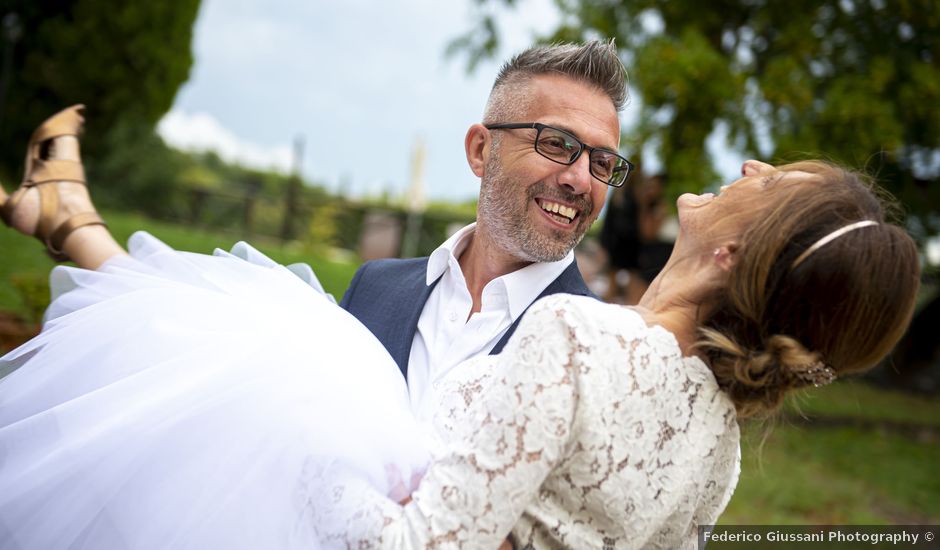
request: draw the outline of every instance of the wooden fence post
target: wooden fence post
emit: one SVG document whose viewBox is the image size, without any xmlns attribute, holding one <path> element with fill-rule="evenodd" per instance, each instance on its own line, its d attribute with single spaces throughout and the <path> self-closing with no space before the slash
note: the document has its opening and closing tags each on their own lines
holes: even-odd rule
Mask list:
<svg viewBox="0 0 940 550">
<path fill-rule="evenodd" d="M 281 233 L 281 241 L 286 242 L 294 238 L 294 234 L 293 221 L 299 211 L 298 201 L 301 182 L 301 162 L 303 154 L 304 144 L 304 140 L 303 136 L 296 136 L 294 143 L 293 173 L 289 181 L 286 197 L 285 209 Z"/>
</svg>

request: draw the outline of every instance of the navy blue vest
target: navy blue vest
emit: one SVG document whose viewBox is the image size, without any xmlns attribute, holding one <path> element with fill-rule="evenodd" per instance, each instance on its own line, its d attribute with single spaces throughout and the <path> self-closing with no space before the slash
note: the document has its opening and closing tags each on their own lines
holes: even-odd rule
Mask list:
<svg viewBox="0 0 940 550">
<path fill-rule="evenodd" d="M 439 279 L 430 285 L 426 284 L 428 257 L 422 258 L 376 260 L 363 264 L 356 273 L 340 304 L 368 328 L 384 346 L 396 362 L 407 380 L 407 371 L 411 348 L 420 315 L 429 296 Z M 596 297 L 587 287 L 578 269 L 577 262 L 573 262 L 552 282 L 545 288 L 538 298 L 558 293 L 565 293 Z M 490 353 L 497 354 L 501 351 L 519 323 L 521 316 L 510 327 Z"/>
</svg>

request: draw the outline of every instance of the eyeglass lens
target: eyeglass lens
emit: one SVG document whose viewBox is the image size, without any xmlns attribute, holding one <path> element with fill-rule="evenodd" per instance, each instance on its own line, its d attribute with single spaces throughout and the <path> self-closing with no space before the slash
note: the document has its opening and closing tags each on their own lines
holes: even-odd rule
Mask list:
<svg viewBox="0 0 940 550">
<path fill-rule="evenodd" d="M 535 144 L 537 152 L 550 159 L 563 164 L 572 164 L 581 150 L 581 143 L 577 138 L 565 131 L 549 127 L 542 127 L 539 132 Z M 625 159 L 611 152 L 595 149 L 590 152 L 590 171 L 592 175 L 605 182 L 612 185 L 620 185 L 626 177 L 629 170 Z"/>
</svg>

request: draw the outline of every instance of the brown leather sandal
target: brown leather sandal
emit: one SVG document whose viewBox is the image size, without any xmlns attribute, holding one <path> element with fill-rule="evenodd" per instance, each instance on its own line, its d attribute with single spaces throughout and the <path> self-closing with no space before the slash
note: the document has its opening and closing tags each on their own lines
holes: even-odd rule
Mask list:
<svg viewBox="0 0 940 550">
<path fill-rule="evenodd" d="M 61 206 L 59 192 L 55 184 L 62 181 L 74 182 L 86 185 L 83 164 L 79 161 L 47 158 L 48 142 L 60 136 L 78 136 L 82 129 L 84 120 L 81 115 L 84 105 L 74 105 L 54 115 L 41 124 L 33 134 L 29 142 L 25 163 L 24 180 L 18 189 L 8 197 L 0 188 L 0 199 L 5 199 L 0 207 L 0 219 L 12 227 L 12 216 L 20 201 L 30 187 L 36 187 L 39 193 L 40 205 L 39 220 L 33 235 L 45 244 L 49 255 L 58 262 L 70 259 L 62 251 L 62 246 L 67 237 L 76 229 L 90 225 L 106 225 L 96 212 L 84 212 L 73 215 L 57 226 L 52 226 Z"/>
</svg>

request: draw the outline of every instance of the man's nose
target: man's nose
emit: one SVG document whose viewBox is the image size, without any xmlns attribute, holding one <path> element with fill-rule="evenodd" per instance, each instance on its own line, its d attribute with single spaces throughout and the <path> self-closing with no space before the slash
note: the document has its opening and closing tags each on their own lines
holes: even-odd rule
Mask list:
<svg viewBox="0 0 940 550">
<path fill-rule="evenodd" d="M 565 167 L 565 168 L 560 174 L 558 180 L 560 185 L 567 188 L 571 192 L 575 194 L 586 194 L 590 193 L 594 179 L 590 172 L 590 155 L 585 150 L 574 163 Z"/>
</svg>

